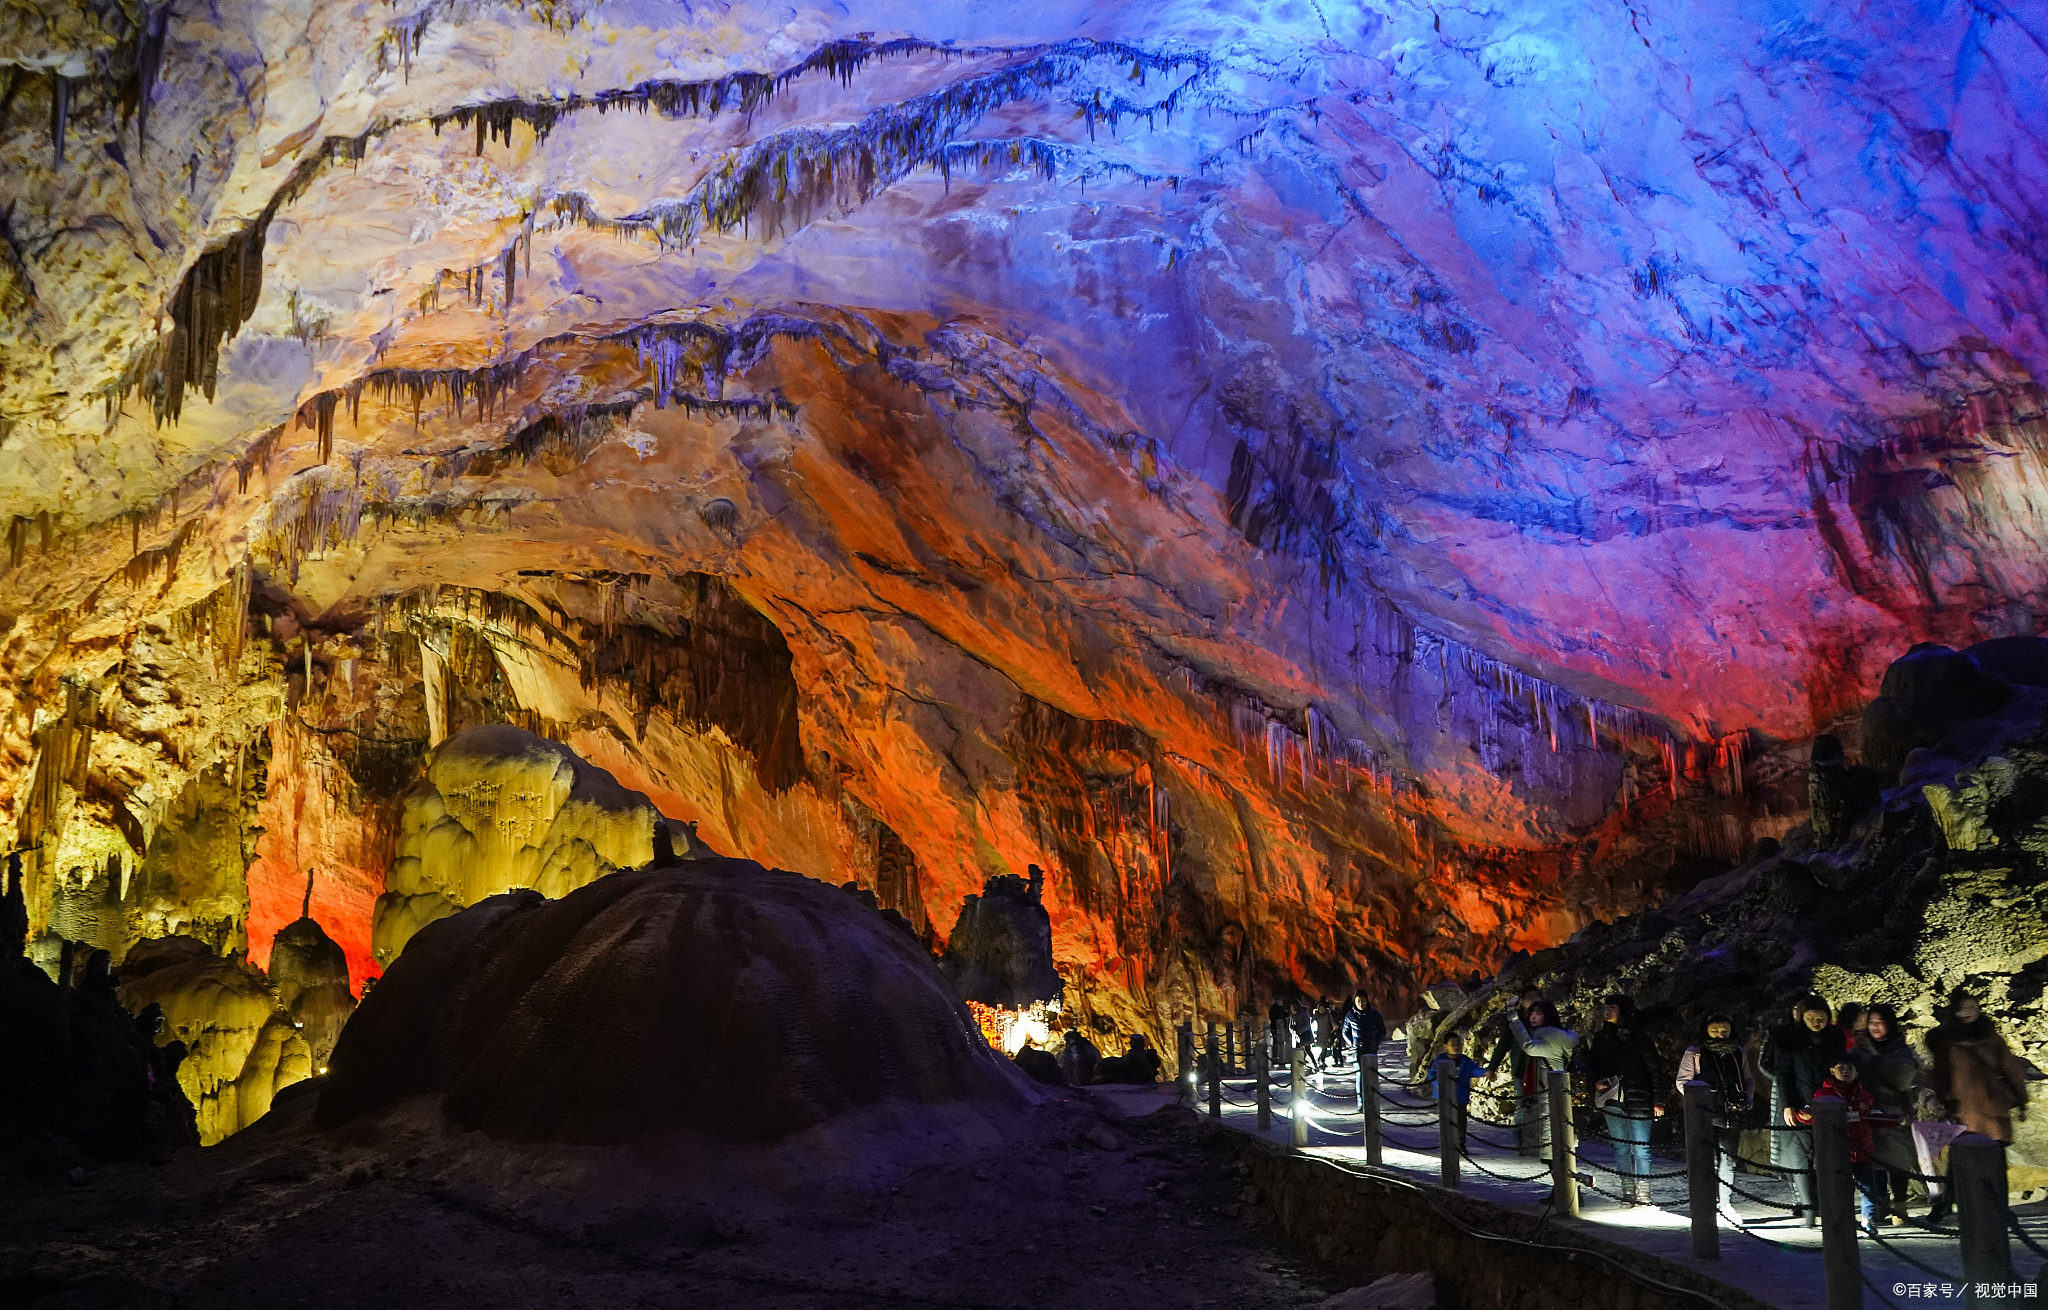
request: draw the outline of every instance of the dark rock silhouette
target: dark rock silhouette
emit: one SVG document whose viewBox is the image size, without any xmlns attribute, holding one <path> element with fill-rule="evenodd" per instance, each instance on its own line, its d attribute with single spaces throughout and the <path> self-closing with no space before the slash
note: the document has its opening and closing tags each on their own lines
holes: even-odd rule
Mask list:
<svg viewBox="0 0 2048 1310">
<path fill-rule="evenodd" d="M 335 1050 L 317 1114 L 324 1127 L 380 1111 L 409 1096 L 434 1093 L 453 1122 L 507 1139 L 605 1144 L 682 1129 L 721 1141 L 774 1142 L 859 1107 L 887 1102 L 936 1104 L 973 1101 L 1021 1109 L 1027 1094 L 1008 1062 L 989 1050 L 972 1018 L 917 943 L 832 886 L 740 859 L 716 858 L 612 874 L 551 902 L 528 890 L 499 895 L 423 928 L 353 1017 Z"/>
<path fill-rule="evenodd" d="M 1031 865 L 1029 882 L 1006 874 L 987 879 L 982 894 L 967 896 L 939 967 L 963 998 L 982 1004 L 1017 1009 L 1060 997 L 1064 988 L 1053 962 L 1051 924 L 1041 898 L 1043 874 L 1038 865 Z"/>
<path fill-rule="evenodd" d="M 2012 698 L 2012 686 L 1980 667 L 1973 648 L 1961 652 L 1933 643 L 1920 643 L 1887 669 L 1877 698 L 1865 709 L 1862 722 L 1862 752 L 1865 765 L 1895 774 L 1913 749 L 1936 746 L 1961 723 L 1996 713 Z M 2027 659 L 2002 646 L 1993 658 L 2006 665 L 2023 665 Z"/>
<path fill-rule="evenodd" d="M 1033 1047 L 1026 1047 L 1019 1050 L 1013 1058 L 1017 1067 L 1034 1081 L 1046 1086 L 1067 1086 L 1067 1080 L 1058 1059 L 1049 1052 Z"/>
<path fill-rule="evenodd" d="M 115 998 L 104 951 L 87 959 L 80 987 L 57 983 L 22 954 L 25 920 L 10 910 L 21 903 L 19 872 L 12 873 L 6 897 L 0 897 L 0 1052 L 4 1052 L 5 1076 L 0 1078 L 0 1171 L 35 1178 L 59 1176 L 75 1168 L 132 1159 L 197 1142 L 193 1111 L 174 1075 L 183 1048 L 159 1050 L 153 1040 L 160 1010 L 132 1019 Z"/>
</svg>

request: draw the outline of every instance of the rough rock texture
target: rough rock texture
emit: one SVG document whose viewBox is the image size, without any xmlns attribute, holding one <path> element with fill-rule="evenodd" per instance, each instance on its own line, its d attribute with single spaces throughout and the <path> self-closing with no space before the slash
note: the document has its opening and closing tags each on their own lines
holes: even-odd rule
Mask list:
<svg viewBox="0 0 2048 1310">
<path fill-rule="evenodd" d="M 579 1179 L 530 1143 L 510 1148 L 474 1132 L 416 1132 L 394 1141 L 311 1128 L 311 1093 L 286 1100 L 273 1120 L 210 1151 L 187 1153 L 166 1167 L 97 1170 L 86 1187 L 27 1190 L 0 1180 L 0 1286 L 29 1288 L 54 1310 L 260 1304 L 301 1297 L 317 1305 L 425 1310 L 457 1303 L 532 1310 L 563 1305 L 703 1304 L 739 1310 L 814 1310 L 818 1307 L 1013 1306 L 1021 1301 L 1060 1306 L 1182 1310 L 1207 1299 L 1245 1310 L 1300 1310 L 1339 1288 L 1307 1262 L 1276 1250 L 1266 1231 L 1243 1218 L 1243 1179 L 1227 1156 L 1197 1136 L 1185 1110 L 1128 1121 L 1085 1094 L 1045 1102 L 1007 1132 L 972 1141 L 907 1135 L 883 1151 L 834 1162 L 813 1151 L 793 1161 L 777 1196 L 735 1187 L 730 1176 L 692 1196 L 664 1195 L 692 1158 L 650 1158 L 614 1147 L 546 1151 L 609 1164 Z"/>
<path fill-rule="evenodd" d="M 1993 669 L 2022 674 L 2048 660 L 2048 639 L 2027 645 L 1995 642 L 1961 651 L 1921 646 L 1893 664 L 1883 680 L 1889 697 L 1914 708 L 1915 718 L 1880 700 L 1872 708 L 1904 740 L 1934 742 L 1912 750 L 1894 787 L 1869 790 L 1829 841 L 1802 827 L 1772 851 L 1654 911 L 1587 928 L 1562 945 L 1519 961 L 1441 1025 L 1482 1023 L 1531 981 L 1587 1023 L 1601 996 L 1617 989 L 1634 995 L 1670 1069 L 1711 1010 L 1728 1009 L 1751 1038 L 1786 1019 L 1790 1004 L 1812 989 L 1834 1004 L 1888 1002 L 1918 1044 L 1936 1021 L 1934 1010 L 1962 989 L 1978 996 L 2015 1052 L 2048 1068 L 2048 687 L 2007 683 Z M 2048 1184 L 2048 1120 L 2037 1110 L 2017 1127 L 2011 1165 L 2015 1188 Z"/>
<path fill-rule="evenodd" d="M 153 1004 L 161 1006 L 165 1022 L 159 1042 L 183 1041 L 188 1053 L 177 1071 L 178 1080 L 197 1113 L 200 1144 L 212 1144 L 258 1121 L 269 1111 L 277 1092 L 310 1076 L 311 1066 L 307 1042 L 290 1013 L 282 1008 L 262 973 L 236 957 L 158 955 L 154 960 L 148 955 L 125 968 L 118 999 L 133 1014 Z"/>
<path fill-rule="evenodd" d="M 629 790 L 558 743 L 512 726 L 472 727 L 436 747 L 428 761 L 425 781 L 406 797 L 386 892 L 378 898 L 372 929 L 374 955 L 388 965 L 424 925 L 502 892 L 526 887 L 554 899 L 609 873 L 648 864 L 654 857 L 654 830 L 661 816 L 644 795 Z"/>
<path fill-rule="evenodd" d="M 343 950 L 309 917 L 301 917 L 277 933 L 267 972 L 269 982 L 280 1003 L 292 1017 L 307 1045 L 310 1067 L 315 1074 L 324 1073 L 337 1038 L 358 1001 L 350 989 L 348 964 Z"/>
<path fill-rule="evenodd" d="M 408 1096 L 433 1093 L 451 1122 L 505 1139 L 578 1143 L 624 1142 L 679 1132 L 714 1141 L 777 1142 L 861 1108 L 890 1103 L 925 1107 L 970 1101 L 1016 1112 L 1027 1103 L 1018 1078 L 981 1040 L 976 1024 L 916 942 L 852 898 L 823 883 L 742 860 L 714 859 L 613 874 L 551 902 L 531 890 L 496 896 L 422 929 L 345 1030 L 320 1095 L 319 1120 L 328 1127 L 387 1108 Z"/>
<path fill-rule="evenodd" d="M 965 1000 L 1019 1011 L 1037 1002 L 1059 1000 L 1063 988 L 1054 962 L 1051 923 L 1042 903 L 1042 871 L 1034 864 L 1028 881 L 1007 875 L 989 880 L 979 895 L 970 895 L 964 903 L 938 967 Z"/>
<path fill-rule="evenodd" d="M 0 781 L 26 860 L 38 956 L 136 917 L 265 959 L 304 894 L 360 982 L 378 971 L 370 922 L 425 751 L 462 727 L 508 723 L 562 742 L 725 852 L 865 887 L 943 943 L 966 895 L 1037 862 L 1070 1006 L 1162 1041 L 1174 1018 L 1237 1013 L 1274 986 L 1401 993 L 1641 906 L 1793 828 L 1808 807 L 1805 741 L 1852 730 L 1889 650 L 2031 632 L 2044 605 L 2044 51 L 2039 25 L 1991 7 L 1675 4 L 1625 15 L 1554 1 L 1481 9 L 1156 0 L 1038 4 L 401 4 L 231 0 L 206 8 L 10 8 L 1 26 L 0 517 L 12 515 L 0 600 Z M 168 900 L 134 878 L 165 825 L 194 853 L 257 838 L 244 888 L 195 868 Z"/>
</svg>

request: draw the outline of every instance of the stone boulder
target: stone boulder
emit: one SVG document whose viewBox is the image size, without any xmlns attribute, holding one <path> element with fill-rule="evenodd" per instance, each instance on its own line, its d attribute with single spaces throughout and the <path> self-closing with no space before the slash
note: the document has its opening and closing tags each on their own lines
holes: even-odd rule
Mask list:
<svg viewBox="0 0 2048 1310">
<path fill-rule="evenodd" d="M 609 773 L 586 762 L 566 746 L 513 726 L 491 725 L 462 731 L 433 750 L 423 782 L 406 797 L 387 889 L 377 900 L 372 927 L 373 954 L 387 966 L 423 926 L 491 896 L 527 887 L 555 899 L 618 869 L 643 866 L 653 861 L 659 813 L 645 795 L 624 789 Z"/>
<path fill-rule="evenodd" d="M 1973 653 L 1931 643 L 1920 643 L 1887 668 L 1878 697 L 1866 708 L 1862 721 L 1862 752 L 1865 765 L 1895 774 L 1913 749 L 1936 746 L 1960 724 L 1996 713 L 2012 699 L 2011 685 L 1981 667 Z"/>
<path fill-rule="evenodd" d="M 724 857 L 615 873 L 552 901 L 531 890 L 499 895 L 423 928 L 361 1006 L 336 1047 L 317 1113 L 327 1127 L 384 1111 L 410 1096 L 433 1095 L 450 1122 L 508 1140 L 614 1144 L 679 1131 L 725 1142 L 773 1143 L 863 1106 L 979 1103 L 1000 1110 L 1025 1105 L 1028 1095 L 1011 1065 L 988 1048 L 971 1016 L 915 941 L 827 883 Z"/>
<path fill-rule="evenodd" d="M 1061 997 L 1064 987 L 1053 962 L 1051 923 L 1042 901 L 1042 870 L 1032 864 L 1029 881 L 1004 874 L 986 880 L 982 894 L 966 896 L 939 967 L 963 998 L 981 1004 L 1016 1009 Z"/>
</svg>

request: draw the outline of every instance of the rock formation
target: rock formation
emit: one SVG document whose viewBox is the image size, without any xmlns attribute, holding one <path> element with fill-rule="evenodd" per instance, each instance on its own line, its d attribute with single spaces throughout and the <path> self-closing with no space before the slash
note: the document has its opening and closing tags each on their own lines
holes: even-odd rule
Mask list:
<svg viewBox="0 0 2048 1310">
<path fill-rule="evenodd" d="M 2048 685 L 2008 682 L 2048 667 L 2048 639 L 1993 641 L 1959 651 L 1921 644 L 1891 666 L 1863 724 L 1888 761 L 1910 742 L 1896 786 L 1864 791 L 1841 812 L 1831 840 L 1802 826 L 1775 849 L 1651 912 L 1590 926 L 1563 944 L 1519 961 L 1490 989 L 1440 1022 L 1458 1026 L 1484 1021 L 1532 982 L 1587 1022 L 1601 995 L 1618 990 L 1633 994 L 1670 1068 L 1710 1011 L 1727 1009 L 1753 1038 L 1806 992 L 1816 990 L 1833 1004 L 1885 1002 L 1894 1006 L 1917 1043 L 1935 1023 L 1935 1009 L 1964 989 L 1978 996 L 2016 1052 L 2048 1068 Z M 2015 1188 L 2048 1184 L 2048 1116 L 2034 1114 L 2018 1127 L 2011 1164 Z M 1842 762 L 1823 760 L 1820 767 L 1842 772 Z"/>
<path fill-rule="evenodd" d="M 180 1083 L 196 1111 L 200 1143 L 211 1144 L 254 1123 L 268 1112 L 278 1091 L 311 1075 L 310 1050 L 297 1022 L 279 1003 L 262 973 L 238 958 L 219 958 L 189 939 L 181 948 L 132 952 L 124 966 L 118 999 L 133 1014 L 158 1005 L 165 1021 L 159 1041 L 182 1041 L 188 1052 L 176 1071 Z"/>
<path fill-rule="evenodd" d="M 419 1095 L 434 1096 L 450 1121 L 502 1139 L 612 1144 L 681 1131 L 718 1142 L 777 1142 L 861 1107 L 893 1102 L 919 1106 L 971 1101 L 1019 1110 L 1025 1099 L 1006 1062 L 989 1050 L 965 1008 L 915 940 L 827 884 L 739 859 L 713 859 L 613 874 L 552 901 L 530 890 L 498 895 L 424 927 L 345 1030 L 320 1095 L 319 1122 L 334 1126 Z"/>
<path fill-rule="evenodd" d="M 629 791 L 561 745 L 518 728 L 500 725 L 469 729 L 434 748 L 423 782 L 405 798 L 394 861 L 373 920 L 373 943 L 378 962 L 389 964 L 423 925 L 507 890 L 529 888 L 556 899 L 616 869 L 639 867 L 653 860 L 655 826 L 662 818 L 643 794 Z"/>
<path fill-rule="evenodd" d="M 1028 881 L 1005 875 L 988 881 L 980 895 L 969 895 L 962 907 L 939 967 L 964 999 L 1017 1011 L 1038 1002 L 1059 1000 L 1063 985 L 1055 967 L 1051 923 L 1042 903 L 1043 873 L 1033 864 Z"/>
<path fill-rule="evenodd" d="M 457 801 L 407 801 L 470 728 L 555 741 L 720 852 L 867 889 L 943 949 L 967 898 L 1036 864 L 1068 1011 L 1159 1042 L 1177 1018 L 1231 1016 L 1276 987 L 1401 997 L 1682 891 L 1805 821 L 1807 742 L 1853 731 L 1890 651 L 2031 634 L 2048 606 L 2042 396 L 2047 138 L 2035 120 L 2048 43 L 1988 9 L 1677 3 L 1619 18 L 1558 0 L 1458 11 L 1412 3 L 1235 7 L 1204 0 L 1079 5 L 462 3 L 227 0 L 204 8 L 64 3 L 0 11 L 0 804 L 22 857 L 34 958 L 185 933 L 261 969 L 305 904 L 361 986 L 436 915 L 516 884 L 560 892 L 652 851 L 634 835 L 499 838 Z M 1922 738 L 1875 723 L 1861 768 L 1905 768 Z"/>
<path fill-rule="evenodd" d="M 339 1033 L 356 1006 L 356 999 L 349 986 L 349 973 L 345 954 L 312 918 L 303 916 L 277 933 L 267 971 L 268 981 L 280 1004 L 290 1014 L 307 1045 L 310 1067 L 315 1074 L 323 1073 Z"/>
<path fill-rule="evenodd" d="M 55 1177 L 81 1167 L 162 1153 L 197 1140 L 192 1107 L 174 1079 L 178 1052 L 160 1052 L 145 1027 L 158 1021 L 156 1011 L 132 1018 L 114 996 L 103 954 L 53 980 L 22 954 L 25 924 L 19 877 L 0 889 L 0 1052 L 5 1052 L 5 1073 L 0 1078 L 0 1176 Z"/>
</svg>

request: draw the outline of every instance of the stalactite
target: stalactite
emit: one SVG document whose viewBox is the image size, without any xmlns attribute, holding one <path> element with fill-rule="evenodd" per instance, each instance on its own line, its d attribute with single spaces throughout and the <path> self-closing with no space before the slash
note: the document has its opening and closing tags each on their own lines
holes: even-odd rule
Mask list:
<svg viewBox="0 0 2048 1310">
<path fill-rule="evenodd" d="M 70 680 L 63 684 L 63 710 L 51 721 L 31 734 L 37 754 L 17 824 L 16 843 L 17 849 L 44 849 L 60 831 L 62 822 L 62 790 L 67 784 L 81 791 L 89 766 L 95 712 L 87 688 Z"/>
<path fill-rule="evenodd" d="M 149 112 L 159 74 L 171 16 L 171 4 L 167 3 L 144 6 L 142 22 L 137 26 L 135 37 L 135 76 L 130 84 L 133 109 L 137 124 L 138 163 L 146 142 Z"/>
<path fill-rule="evenodd" d="M 602 609 L 599 624 L 585 627 L 581 640 L 581 681 L 587 689 L 615 688 L 636 712 L 661 707 L 678 723 L 701 731 L 716 726 L 753 758 L 758 780 L 769 793 L 784 791 L 806 776 L 797 721 L 797 695 L 788 648 L 779 630 L 718 580 L 694 573 L 694 598 L 674 635 L 641 623 L 621 624 L 622 596 L 611 596 L 613 632 L 606 636 Z"/>
<path fill-rule="evenodd" d="M 259 467 L 268 473 L 269 462 L 278 441 L 285 431 L 284 425 L 280 424 L 268 430 L 248 447 L 244 454 L 235 464 L 238 477 L 238 492 L 246 494 L 251 474 Z"/>
<path fill-rule="evenodd" d="M 632 348 L 637 363 L 650 371 L 652 384 L 646 393 L 660 406 L 675 403 L 691 414 L 748 419 L 794 418 L 799 410 L 780 395 L 729 400 L 692 394 L 678 384 L 691 375 L 709 390 L 721 389 L 726 359 L 758 349 L 764 340 L 775 336 L 804 337 L 816 334 L 816 326 L 784 316 L 761 316 L 728 331 L 697 323 L 645 325 L 607 336 L 556 335 L 503 362 L 477 369 L 375 370 L 341 387 L 314 394 L 301 404 L 296 416 L 296 428 L 319 433 L 323 464 L 330 449 L 333 414 L 345 402 L 353 425 L 359 421 L 359 404 L 366 389 L 378 403 L 389 406 L 401 398 L 407 402 L 416 428 L 428 401 L 438 395 L 455 408 L 458 422 L 472 399 L 480 421 L 489 422 L 536 356 L 567 344 L 618 345 Z M 510 442 L 529 451 L 562 432 L 577 432 L 586 416 L 606 420 L 630 415 L 631 403 L 576 406 L 521 428 Z M 458 470 L 479 463 L 495 468 L 503 466 L 481 451 L 457 456 Z M 509 277 L 514 244 L 505 254 L 503 268 Z"/>
<path fill-rule="evenodd" d="M 180 554 L 189 542 L 198 535 L 203 526 L 203 520 L 195 518 L 176 528 L 165 546 L 133 554 L 123 569 L 123 580 L 132 588 L 139 588 L 149 583 L 162 571 L 168 581 L 175 578 Z M 133 521 L 135 529 L 139 535 L 140 519 L 138 514 Z"/>
<path fill-rule="evenodd" d="M 314 428 L 317 436 L 318 464 L 326 465 L 331 457 L 334 415 L 342 392 L 330 390 L 318 393 L 299 408 L 296 418 L 297 429 Z"/>
<path fill-rule="evenodd" d="M 150 401 L 157 424 L 179 421 L 186 391 L 199 390 L 211 401 L 217 388 L 220 351 L 255 311 L 262 288 L 262 266 L 267 228 L 279 209 L 299 196 L 323 163 L 324 155 L 305 160 L 247 228 L 201 254 L 182 279 L 167 308 L 172 327 L 141 355 L 109 394 L 111 400 L 139 388 Z"/>
<path fill-rule="evenodd" d="M 51 75 L 52 87 L 51 132 L 54 168 L 63 164 L 68 124 L 72 79 L 54 71 Z"/>
<path fill-rule="evenodd" d="M 875 58 L 926 52 L 953 57 L 976 53 L 911 38 L 880 42 L 858 39 L 830 42 L 793 67 L 776 74 L 741 72 L 705 81 L 650 80 L 629 88 L 544 102 L 511 99 L 459 107 L 428 119 L 437 135 L 445 125 L 475 129 L 479 155 L 487 140 L 510 142 L 513 123 L 524 123 L 543 141 L 564 116 L 579 110 L 653 112 L 670 119 L 712 117 L 729 110 L 749 116 L 789 85 L 812 72 L 824 72 L 848 83 L 858 69 Z M 410 53 L 399 43 L 408 76 L 410 55 L 418 50 L 419 30 L 410 31 Z"/>
<path fill-rule="evenodd" d="M 226 582 L 202 599 L 174 613 L 171 626 L 174 639 L 185 648 L 207 653 L 218 670 L 231 676 L 239 667 L 246 643 L 248 608 L 252 574 L 249 562 L 245 559 L 232 569 Z"/>
</svg>

